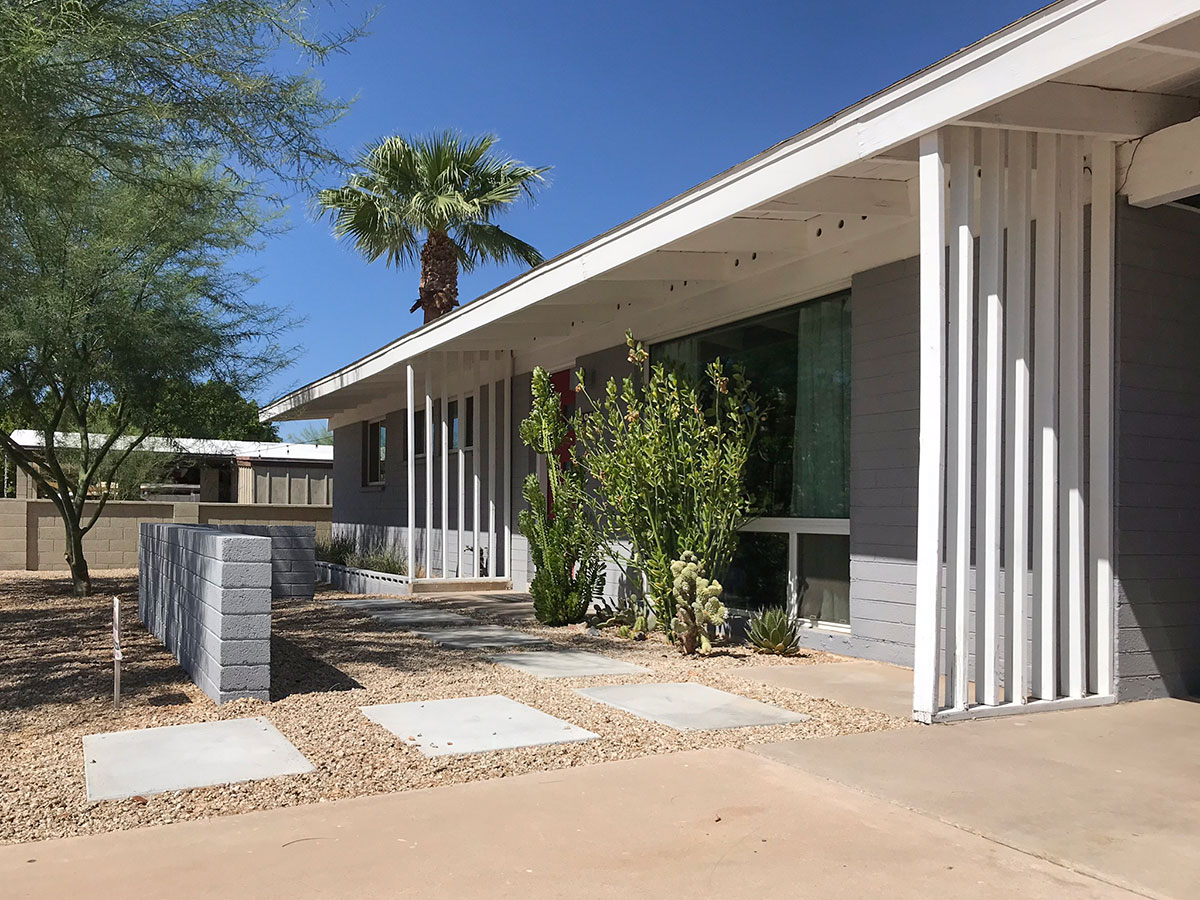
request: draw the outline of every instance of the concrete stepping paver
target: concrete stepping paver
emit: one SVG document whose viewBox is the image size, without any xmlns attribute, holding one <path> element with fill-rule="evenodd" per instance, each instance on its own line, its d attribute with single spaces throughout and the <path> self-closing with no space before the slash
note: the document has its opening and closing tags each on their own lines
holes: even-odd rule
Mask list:
<svg viewBox="0 0 1200 900">
<path fill-rule="evenodd" d="M 89 801 L 145 796 L 169 791 L 254 780 L 313 771 L 314 767 L 266 718 L 251 718 L 206 722 L 90 735 L 83 738 L 87 795 Z"/>
<path fill-rule="evenodd" d="M 415 627 L 421 627 L 451 625 L 461 626 L 473 624 L 475 621 L 464 615 L 441 609 L 413 605 L 394 609 L 371 610 L 372 617 L 387 624 L 411 630 Z"/>
<path fill-rule="evenodd" d="M 413 602 L 385 596 L 353 596 L 342 598 L 331 598 L 328 602 L 339 606 L 369 612 L 410 608 L 416 606 Z"/>
<path fill-rule="evenodd" d="M 580 689 L 576 693 L 681 731 L 726 729 L 763 725 L 786 724 L 808 720 L 809 716 L 691 682 L 617 685 Z"/>
<path fill-rule="evenodd" d="M 366 716 L 400 738 L 402 742 L 416 747 L 427 757 L 478 753 L 494 750 L 538 746 L 596 739 L 596 734 L 501 695 L 485 696 L 369 706 L 360 708 Z"/>
<path fill-rule="evenodd" d="M 455 627 L 429 631 L 417 630 L 415 633 L 449 649 L 469 650 L 474 649 L 505 649 L 514 647 L 531 646 L 544 647 L 549 643 L 542 638 L 523 632 L 497 625 L 477 625 L 473 626 Z"/>
<path fill-rule="evenodd" d="M 489 661 L 516 669 L 539 678 L 559 678 L 639 674 L 649 673 L 650 669 L 586 651 L 563 649 L 504 654 L 488 657 Z"/>
</svg>

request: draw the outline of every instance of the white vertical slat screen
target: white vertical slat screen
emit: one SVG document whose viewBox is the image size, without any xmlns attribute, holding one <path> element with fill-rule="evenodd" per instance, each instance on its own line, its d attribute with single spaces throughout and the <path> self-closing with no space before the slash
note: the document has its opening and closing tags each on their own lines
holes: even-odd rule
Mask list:
<svg viewBox="0 0 1200 900">
<path fill-rule="evenodd" d="M 457 484 L 457 552 L 455 570 L 456 576 L 463 577 L 462 565 L 464 549 L 465 521 L 465 477 L 466 457 L 465 453 L 467 413 L 467 394 L 465 376 L 469 369 L 467 365 L 467 354 L 463 352 L 456 379 L 459 388 L 456 392 L 457 401 L 458 431 L 458 442 L 456 474 Z"/>
<path fill-rule="evenodd" d="M 1111 701 L 1113 638 L 1111 566 L 1112 493 L 1113 235 L 1115 160 L 1112 143 L 1099 141 L 1085 147 L 1082 137 L 954 127 L 923 137 L 920 147 L 921 285 L 921 386 L 914 718 L 927 721 L 1019 711 L 1033 703 L 1063 705 Z M 1085 399 L 1091 428 L 1084 428 Z"/>
<path fill-rule="evenodd" d="M 514 360 L 511 353 L 505 353 L 504 375 L 502 396 L 503 412 L 503 430 L 501 436 L 503 443 L 503 526 L 504 560 L 503 577 L 512 580 L 512 561 L 513 557 L 512 544 L 512 446 L 514 438 L 512 424 L 512 387 Z"/>
<path fill-rule="evenodd" d="M 414 427 L 415 421 L 415 377 L 413 364 L 406 365 L 406 427 L 405 431 L 406 473 L 407 547 L 407 570 L 410 579 L 416 577 L 416 568 L 415 463 Z"/>
<path fill-rule="evenodd" d="M 471 412 L 472 452 L 472 487 L 471 491 L 472 539 L 472 576 L 477 577 L 481 575 L 480 557 L 481 467 L 481 455 L 483 440 L 480 431 L 480 412 L 482 407 L 483 383 L 488 364 L 488 356 L 481 352 L 477 357 L 472 379 L 475 397 Z"/>
<path fill-rule="evenodd" d="M 948 359 L 947 548 L 947 705 L 962 710 L 968 703 L 970 548 L 970 495 L 972 452 L 972 404 L 974 289 L 974 235 L 972 210 L 975 190 L 974 131 L 966 128 L 953 128 L 949 134 L 950 156 L 950 282 Z"/>
<path fill-rule="evenodd" d="M 494 354 L 489 363 L 488 372 L 488 414 L 487 495 L 487 544 L 488 576 L 493 577 L 496 572 L 497 560 L 496 521 L 497 517 L 496 496 L 498 469 L 497 462 L 498 452 L 499 414 L 497 408 L 497 400 L 498 368 L 496 362 L 499 354 Z"/>
<path fill-rule="evenodd" d="M 433 447 L 434 428 L 433 415 L 433 391 L 432 364 L 428 361 L 425 366 L 424 381 L 425 386 L 424 397 L 424 448 L 425 462 L 424 466 L 425 476 L 424 552 L 424 577 L 432 577 L 433 565 L 434 458 Z"/>
<path fill-rule="evenodd" d="M 450 372 L 449 353 L 441 356 L 441 376 L 438 423 L 439 429 L 439 440 L 441 456 L 440 475 L 440 537 L 442 558 L 441 577 L 450 578 L 450 552 L 448 539 L 449 529 L 448 523 L 449 503 L 449 479 L 448 474 L 450 449 L 449 430 L 449 386 Z"/>
</svg>

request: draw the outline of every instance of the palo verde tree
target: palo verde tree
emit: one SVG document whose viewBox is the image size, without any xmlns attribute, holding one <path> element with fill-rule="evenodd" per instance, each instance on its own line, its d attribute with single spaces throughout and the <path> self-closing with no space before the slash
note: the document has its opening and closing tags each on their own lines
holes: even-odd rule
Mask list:
<svg viewBox="0 0 1200 900">
<path fill-rule="evenodd" d="M 331 217 L 336 238 L 348 238 L 369 263 L 382 257 L 389 266 L 420 264 L 419 294 L 410 311 L 423 310 L 426 324 L 458 306 L 458 274 L 485 262 L 521 262 L 533 267 L 544 260 L 535 248 L 500 228 L 493 220 L 521 198 L 532 200 L 549 167 L 530 167 L 493 151 L 498 139 L 493 134 L 468 138 L 450 131 L 423 138 L 387 137 L 366 148 L 355 160 L 352 172 L 343 186 L 320 191 L 315 200 L 318 211 Z"/>
<path fill-rule="evenodd" d="M 289 358 L 276 341 L 286 325 L 278 310 L 243 299 L 249 279 L 230 264 L 233 256 L 244 250 L 263 225 L 263 214 L 247 194 L 207 167 L 183 166 L 167 181 L 152 187 L 95 170 L 91 179 L 26 204 L 11 201 L 0 210 L 0 226 L 12 241 L 0 264 L 0 275 L 12 288 L 0 308 L 0 405 L 12 420 L 39 431 L 42 446 L 33 450 L 18 445 L 7 428 L 0 428 L 0 445 L 53 502 L 64 524 L 69 565 L 76 594 L 86 594 L 91 586 L 82 540 L 98 519 L 124 464 L 148 436 L 187 434 L 198 409 L 178 399 L 196 395 L 210 379 L 246 391 Z"/>
</svg>

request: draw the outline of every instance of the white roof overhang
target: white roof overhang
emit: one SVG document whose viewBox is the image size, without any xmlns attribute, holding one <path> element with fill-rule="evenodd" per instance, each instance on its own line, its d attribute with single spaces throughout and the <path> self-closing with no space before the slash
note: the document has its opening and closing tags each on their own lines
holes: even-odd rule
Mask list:
<svg viewBox="0 0 1200 900">
<path fill-rule="evenodd" d="M 264 407 L 263 419 L 330 418 L 378 404 L 379 395 L 402 392 L 404 365 L 433 352 L 509 349 L 527 353 L 630 315 L 629 306 L 653 308 L 717 294 L 746 278 L 781 278 L 803 267 L 811 282 L 834 272 L 819 262 L 836 256 L 843 267 L 858 258 L 851 252 L 858 244 L 888 242 L 903 256 L 915 254 L 915 141 L 920 135 L 949 123 L 1085 134 L 1127 141 L 1196 117 L 1200 103 L 1200 0 L 1063 0 L 1029 16 L 676 197 L 498 287 L 465 306 Z M 862 267 L 884 261 L 861 254 Z"/>
</svg>

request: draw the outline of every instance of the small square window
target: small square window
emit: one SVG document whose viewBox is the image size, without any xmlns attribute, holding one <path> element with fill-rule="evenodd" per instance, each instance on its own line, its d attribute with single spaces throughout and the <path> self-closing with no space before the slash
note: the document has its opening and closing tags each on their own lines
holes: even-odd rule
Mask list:
<svg viewBox="0 0 1200 900">
<path fill-rule="evenodd" d="M 386 476 L 387 428 L 383 419 L 371 422 L 364 423 L 364 429 L 363 480 L 364 484 L 383 484 Z"/>
</svg>

